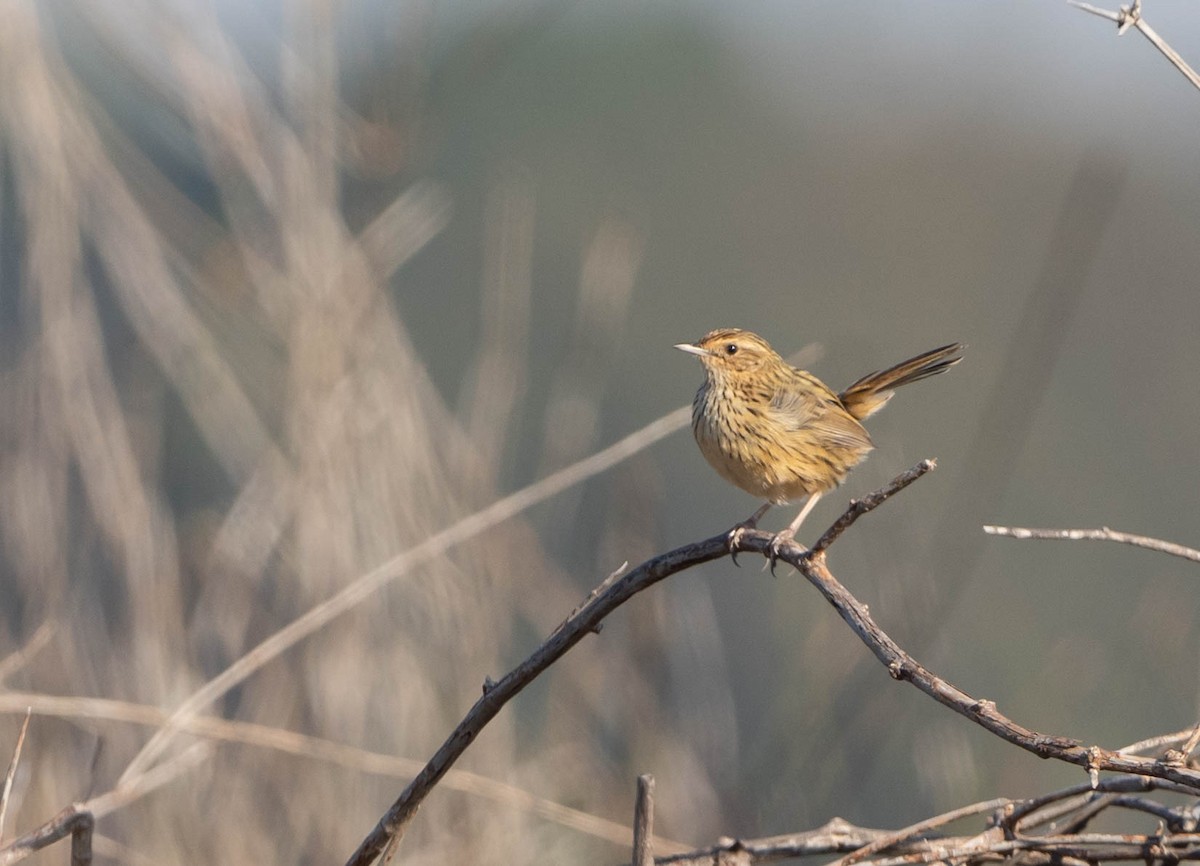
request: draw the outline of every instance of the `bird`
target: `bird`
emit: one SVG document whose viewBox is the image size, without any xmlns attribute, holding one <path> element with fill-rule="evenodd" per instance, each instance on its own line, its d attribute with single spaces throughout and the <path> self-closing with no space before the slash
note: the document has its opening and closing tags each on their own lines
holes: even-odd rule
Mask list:
<svg viewBox="0 0 1200 866">
<path fill-rule="evenodd" d="M 962 361 L 963 344 L 954 342 L 923 353 L 885 369 L 865 375 L 837 394 L 812 374 L 788 364 L 763 338 L 745 329 L 725 328 L 711 331 L 694 343 L 676 343 L 675 348 L 699 357 L 706 376 L 693 401 L 692 430 L 701 453 L 720 476 L 746 492 L 765 499 L 765 503 L 730 533 L 730 547 L 734 557 L 743 531 L 754 528 L 771 505 L 785 505 L 803 499 L 802 508 L 789 526 L 774 536 L 768 554 L 772 567 L 784 543 L 792 541 L 798 529 L 822 496 L 842 483 L 874 446 L 862 422 L 887 404 L 896 388 L 943 372 Z"/>
</svg>

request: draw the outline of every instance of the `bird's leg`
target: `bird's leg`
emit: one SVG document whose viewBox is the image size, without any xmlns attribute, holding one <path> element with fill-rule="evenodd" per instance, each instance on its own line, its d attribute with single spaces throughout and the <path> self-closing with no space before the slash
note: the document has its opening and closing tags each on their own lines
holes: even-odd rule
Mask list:
<svg viewBox="0 0 1200 866">
<path fill-rule="evenodd" d="M 737 565 L 737 556 L 742 537 L 747 529 L 757 529 L 757 523 L 772 505 L 770 500 L 761 506 L 747 519 L 736 525 L 729 533 L 728 540 L 731 558 L 734 564 Z"/>
<path fill-rule="evenodd" d="M 796 532 L 823 494 L 818 492 L 809 495 L 805 503 L 796 517 L 787 528 L 776 534 L 769 545 L 768 558 L 771 570 L 773 574 L 780 550 L 783 544 L 793 540 Z"/>
</svg>

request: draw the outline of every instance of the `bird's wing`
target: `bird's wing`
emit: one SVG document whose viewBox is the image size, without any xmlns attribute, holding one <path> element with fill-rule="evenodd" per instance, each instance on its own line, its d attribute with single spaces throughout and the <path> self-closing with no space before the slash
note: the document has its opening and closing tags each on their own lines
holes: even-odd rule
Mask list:
<svg viewBox="0 0 1200 866">
<path fill-rule="evenodd" d="M 811 383 L 799 385 L 792 383 L 778 389 L 771 399 L 768 411 L 775 421 L 788 431 L 806 430 L 833 446 L 853 448 L 872 448 L 872 443 L 866 430 L 845 408 L 836 395 L 815 380 Z"/>
<path fill-rule="evenodd" d="M 778 387 L 771 397 L 767 410 L 770 418 L 789 431 L 799 430 L 809 425 L 823 413 L 822 404 L 822 395 L 812 388 L 796 382 L 789 382 Z"/>
</svg>

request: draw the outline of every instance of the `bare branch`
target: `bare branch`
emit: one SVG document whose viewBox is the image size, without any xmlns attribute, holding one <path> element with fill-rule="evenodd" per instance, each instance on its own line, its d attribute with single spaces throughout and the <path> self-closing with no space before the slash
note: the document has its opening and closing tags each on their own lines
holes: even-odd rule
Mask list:
<svg viewBox="0 0 1200 866">
<path fill-rule="evenodd" d="M 214 751 L 213 745 L 206 742 L 197 742 L 148 770 L 132 776 L 107 792 L 91 798 L 78 806 L 98 818 L 103 817 L 136 801 L 210 759 Z"/>
<path fill-rule="evenodd" d="M 681 547 L 647 561 L 611 584 L 608 589 L 586 602 L 523 662 L 497 682 L 486 681 L 480 698 L 429 761 L 401 794 L 347 862 L 348 866 L 366 866 L 400 840 L 421 802 L 499 710 L 554 662 L 587 635 L 595 631 L 604 618 L 631 597 L 674 573 L 729 554 L 728 536 L 726 532 L 703 541 Z M 758 532 L 754 547 L 763 553 L 771 536 Z"/>
<path fill-rule="evenodd" d="M 889 498 L 897 493 L 937 466 L 936 459 L 926 459 L 897 477 L 886 486 L 860 499 L 851 500 L 850 506 L 821 537 L 811 549 L 814 554 L 824 551 L 848 528 L 861 516 L 875 509 Z"/>
<path fill-rule="evenodd" d="M 1014 803 L 1005 809 L 998 821 L 1013 834 L 1026 834 L 1033 827 L 1051 824 L 1057 830 L 1062 831 L 1064 821 L 1074 813 L 1076 823 L 1102 808 L 1106 808 L 1117 801 L 1111 795 L 1161 790 L 1184 794 L 1193 794 L 1192 789 L 1162 780 L 1127 774 L 1100 780 L 1097 784 L 1082 783 Z"/>
<path fill-rule="evenodd" d="M 1012 802 L 1004 798 L 1000 798 L 968 805 L 914 824 L 890 834 L 881 837 L 837 861 L 834 866 L 850 866 L 883 851 L 925 836 L 932 830 L 963 818 L 986 812 L 993 812 Z"/>
<path fill-rule="evenodd" d="M 887 831 L 855 826 L 836 816 L 821 827 L 811 831 L 754 839 L 721 839 L 715 847 L 656 859 L 657 866 L 712 866 L 728 864 L 750 863 L 755 861 L 846 853 L 854 851 L 878 838 L 888 835 Z"/>
<path fill-rule="evenodd" d="M 1200 793 L 1200 773 L 1181 765 L 1138 756 L 1126 755 L 1096 746 L 1085 747 L 1073 739 L 1034 732 L 1021 726 L 998 711 L 994 702 L 972 697 L 918 663 L 895 643 L 871 618 L 866 607 L 845 589 L 827 569 L 823 553 L 812 555 L 795 545 L 782 547 L 779 558 L 796 567 L 825 596 L 851 628 L 885 666 L 894 679 L 907 681 L 931 697 L 1000 737 L 1043 758 L 1053 758 L 1084 767 L 1091 773 L 1110 771 L 1149 776 L 1177 783 Z M 755 549 L 762 532 L 743 535 L 741 546 L 743 550 Z"/>
<path fill-rule="evenodd" d="M 5 821 L 13 784 L 32 713 L 31 709 L 27 708 L 25 716 L 18 735 L 9 767 L 4 780 L 3 788 L 0 792 L 0 842 L 3 842 Z"/>
<path fill-rule="evenodd" d="M 1100 8 L 1079 0 L 1066 0 L 1069 4 L 1082 10 L 1115 22 L 1118 26 L 1118 36 L 1123 35 L 1131 27 L 1138 29 L 1189 81 L 1195 88 L 1200 89 L 1200 76 L 1150 26 L 1141 15 L 1141 0 L 1135 0 L 1130 7 L 1122 6 L 1115 12 Z"/>
<path fill-rule="evenodd" d="M 1149 737 L 1121 747 L 1118 751 L 1125 753 L 1139 753 L 1154 752 L 1164 760 L 1176 760 L 1167 757 L 1173 751 L 1182 756 L 1175 762 L 1182 762 L 1194 747 L 1193 738 L 1200 736 L 1200 724 L 1183 730 Z M 1174 744 L 1183 744 L 1178 750 L 1172 750 L 1167 748 Z"/>
<path fill-rule="evenodd" d="M 1132 545 L 1169 554 L 1196 562 L 1200 562 L 1200 550 L 1154 538 L 1117 531 L 1104 527 L 1097 529 L 1076 529 L 1032 528 L 985 525 L 982 529 L 988 534 L 1019 539 L 1082 540 L 1103 540 Z"/>
<path fill-rule="evenodd" d="M 1139 848 L 1180 859 L 1196 859 L 1194 828 L 1180 821 L 1189 808 L 1169 810 L 1154 802 L 1131 796 L 1127 792 L 1179 789 L 1169 782 L 1126 775 L 1104 779 L 1095 792 L 1087 785 L 1074 786 L 1024 801 L 994 799 L 961 807 L 894 832 L 855 826 L 838 817 L 810 832 L 756 839 L 724 839 L 711 848 L 655 859 L 657 866 L 727 866 L 848 852 L 835 866 L 867 861 L 876 866 L 910 866 L 922 863 L 982 863 L 1021 851 L 1023 860 L 1036 864 L 1065 863 L 1080 866 L 1087 862 L 1142 859 L 1140 855 L 1129 856 Z M 1028 827 L 1060 821 L 1073 811 L 1090 815 L 1112 806 L 1148 812 L 1160 818 L 1171 833 L 1152 836 L 1068 833 L 1056 822 L 1054 835 L 1030 836 Z M 973 835 L 943 836 L 930 832 L 966 817 L 991 813 L 983 831 Z"/>
<path fill-rule="evenodd" d="M 70 835 L 72 839 L 72 866 L 88 866 L 91 862 L 91 837 L 95 822 L 93 814 L 84 807 L 77 804 L 66 808 L 43 826 L 15 841 L 12 845 L 0 850 L 0 866 L 6 866 L 24 859 L 34 852 L 50 845 Z"/>
<path fill-rule="evenodd" d="M 53 620 L 47 620 L 38 627 L 30 638 L 21 648 L 0 660 L 0 683 L 4 682 L 14 673 L 22 668 L 46 646 L 57 630 L 57 623 Z"/>
<path fill-rule="evenodd" d="M 654 776 L 645 773 L 637 778 L 637 792 L 635 810 L 633 848 L 633 866 L 654 866 L 653 839 Z"/>
<path fill-rule="evenodd" d="M 1200 723 L 1193 730 L 1191 734 L 1185 742 L 1181 750 L 1184 756 L 1188 758 L 1200 743 Z"/>
<path fill-rule="evenodd" d="M 1078 0 L 1066 0 L 1069 4 L 1090 13 L 1116 22 L 1120 22 L 1120 14 L 1099 8 L 1087 3 L 1081 2 Z"/>
<path fill-rule="evenodd" d="M 105 816 L 167 783 L 211 757 L 213 747 L 206 743 L 196 743 L 175 756 L 132 780 L 86 802 L 73 804 L 37 829 L 17 839 L 10 845 L 0 850 L 0 866 L 15 863 L 69 835 L 72 837 L 71 866 L 89 866 L 92 861 L 92 833 L 96 819 Z"/>
</svg>

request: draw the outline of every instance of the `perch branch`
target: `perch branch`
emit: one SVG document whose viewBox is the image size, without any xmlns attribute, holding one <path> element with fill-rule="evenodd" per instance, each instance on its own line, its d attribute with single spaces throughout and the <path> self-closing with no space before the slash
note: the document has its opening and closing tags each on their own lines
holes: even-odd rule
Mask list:
<svg viewBox="0 0 1200 866">
<path fill-rule="evenodd" d="M 687 545 L 653 558 L 615 579 L 620 570 L 606 578 L 607 587 L 593 592 L 527 659 L 498 681 L 485 680 L 482 694 L 463 719 L 365 838 L 347 862 L 347 866 L 368 866 L 381 855 L 389 859 L 423 800 L 484 727 L 504 705 L 589 633 L 595 632 L 603 619 L 636 594 L 675 573 L 731 554 L 729 531 L 705 540 Z M 925 461 L 880 491 L 864 498 L 863 502 L 874 503 L 866 507 L 852 505 L 850 510 L 864 513 L 933 468 L 933 461 Z M 738 544 L 739 550 L 769 555 L 774 534 L 756 530 L 743 531 Z M 781 546 L 782 558 L 793 564 L 809 554 L 807 549 L 797 543 Z M 825 543 L 827 547 L 840 532 Z M 845 525 L 857 518 L 857 513 Z"/>
</svg>

